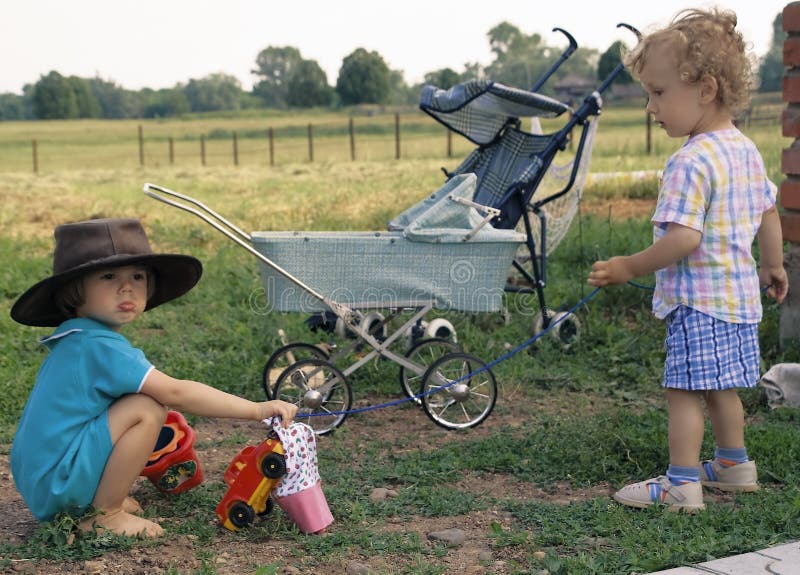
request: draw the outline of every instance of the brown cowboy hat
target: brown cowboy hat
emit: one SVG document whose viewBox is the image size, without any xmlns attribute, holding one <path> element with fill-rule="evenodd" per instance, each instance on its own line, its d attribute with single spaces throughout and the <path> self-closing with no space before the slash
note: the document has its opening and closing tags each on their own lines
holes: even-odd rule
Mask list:
<svg viewBox="0 0 800 575">
<path fill-rule="evenodd" d="M 55 230 L 56 243 L 53 260 L 53 275 L 35 284 L 19 297 L 11 309 L 11 317 L 17 322 L 32 326 L 57 326 L 69 317 L 57 306 L 54 295 L 59 286 L 94 269 L 139 264 L 144 265 L 153 270 L 156 276 L 155 291 L 148 301 L 145 311 L 178 297 L 189 291 L 201 278 L 202 266 L 199 260 L 190 256 L 175 254 L 157 254 L 152 252 L 145 232 L 140 222 L 135 219 L 98 219 L 60 225 Z"/>
</svg>

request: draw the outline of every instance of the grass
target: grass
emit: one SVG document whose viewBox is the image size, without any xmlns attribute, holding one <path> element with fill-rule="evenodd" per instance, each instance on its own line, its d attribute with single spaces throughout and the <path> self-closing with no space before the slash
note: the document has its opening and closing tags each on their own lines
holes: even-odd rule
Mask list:
<svg viewBox="0 0 800 575">
<path fill-rule="evenodd" d="M 485 436 L 454 434 L 443 444 L 424 448 L 425 436 L 414 429 L 389 441 L 376 438 L 359 447 L 374 463 L 352 471 L 348 426 L 380 425 L 379 414 L 346 422 L 320 451 L 320 466 L 338 528 L 327 538 L 302 538 L 281 519 L 237 534 L 222 532 L 208 517 L 225 490 L 221 484 L 208 483 L 172 499 L 159 499 L 153 512 L 173 532 L 196 536 L 199 573 L 217 574 L 212 542 L 272 540 L 292 542 L 292 560 L 310 571 L 342 556 L 395 557 L 396 573 L 426 574 L 445 573 L 444 546 L 432 546 L 412 531 L 374 529 L 392 518 L 455 517 L 499 509 L 510 515 L 511 522 L 494 522 L 486 529 L 494 552 L 503 556 L 509 573 L 623 573 L 651 571 L 752 550 L 800 538 L 800 494 L 797 490 L 800 453 L 800 412 L 791 409 L 769 410 L 760 389 L 742 393 L 749 419 L 747 440 L 751 456 L 758 461 L 764 488 L 759 494 L 738 497 L 694 516 L 624 509 L 601 495 L 566 504 L 516 497 L 514 493 L 453 489 L 459 479 L 497 476 L 556 494 L 567 480 L 573 489 L 590 489 L 662 473 L 666 463 L 666 416 L 658 390 L 663 362 L 663 326 L 650 316 L 648 291 L 629 286 L 604 290 L 578 312 L 583 328 L 581 340 L 567 352 L 545 337 L 531 354 L 524 352 L 495 367 L 501 398 L 495 412 L 498 417 L 514 413 L 517 405 L 531 406 L 518 425 L 494 427 L 490 416 Z M 156 250 L 191 253 L 204 261 L 205 271 L 200 287 L 174 303 L 149 312 L 126 334 L 154 362 L 175 376 L 198 379 L 253 399 L 261 399 L 260 370 L 269 354 L 280 345 L 276 330 L 283 327 L 290 341 L 313 339 L 296 314 L 263 313 L 257 305 L 261 287 L 253 258 L 194 217 L 145 198 L 139 190 L 148 180 L 197 197 L 245 229 L 356 230 L 384 229 L 386 221 L 440 185 L 442 157 L 398 161 L 288 163 L 269 168 L 252 165 L 228 166 L 79 167 L 34 175 L 22 171 L 0 172 L 0 191 L 6 200 L 0 208 L 0 334 L 7 350 L 0 357 L 0 450 L 7 455 L 18 418 L 44 353 L 35 340 L 49 330 L 26 328 L 11 321 L 7 312 L 22 290 L 50 273 L 53 225 L 87 217 L 134 215 L 143 219 Z M 551 307 L 570 306 L 591 292 L 584 279 L 593 259 L 641 249 L 650 242 L 650 225 L 645 217 L 623 221 L 584 213 L 549 262 L 547 294 Z M 510 322 L 497 314 L 448 314 L 463 345 L 488 361 L 530 337 L 532 301 L 524 296 L 507 296 Z M 0 566 L 14 557 L 64 560 L 89 558 L 143 544 L 122 538 L 88 537 L 68 546 L 69 518 L 42 525 L 21 545 L 0 544 Z M 675 142 L 659 140 L 651 157 L 632 144 L 642 135 L 631 110 L 615 126 L 611 109 L 598 137 L 592 172 L 659 169 Z M 378 361 L 352 375 L 357 396 L 397 396 L 396 366 Z M 766 301 L 761 329 L 763 366 L 800 359 L 797 345 L 782 350 L 777 340 L 778 307 Z M 653 197 L 654 181 L 590 183 L 586 201 Z M 780 145 L 778 126 L 753 128 L 775 180 Z M 399 486 L 400 496 L 377 506 L 366 498 L 371 486 Z M 239 444 L 243 436 L 236 433 L 216 441 L 218 447 Z M 276 573 L 279 565 L 262 561 L 253 569 L 264 574 Z M 182 128 L 193 133 L 210 127 L 187 124 Z M 80 123 L 53 130 L 79 131 Z M 59 153 L 69 156 L 71 148 L 62 142 Z M 1 143 L 10 127 L 0 124 Z"/>
</svg>

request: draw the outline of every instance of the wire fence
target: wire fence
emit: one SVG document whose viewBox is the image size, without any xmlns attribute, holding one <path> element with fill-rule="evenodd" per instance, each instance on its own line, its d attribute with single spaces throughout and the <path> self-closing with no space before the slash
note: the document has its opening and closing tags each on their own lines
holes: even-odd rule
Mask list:
<svg viewBox="0 0 800 575">
<path fill-rule="evenodd" d="M 6 138 L 0 130 L 0 172 L 27 171 L 42 173 L 64 169 L 123 168 L 154 166 L 198 166 L 245 165 L 270 166 L 308 162 L 330 162 L 414 159 L 434 157 L 462 157 L 475 146 L 423 114 L 396 114 L 391 115 L 270 126 L 258 119 L 231 121 L 229 127 L 222 122 L 154 122 L 142 123 L 102 121 L 52 124 L 50 131 L 39 123 L 36 127 L 41 134 L 28 139 L 21 135 Z"/>
<path fill-rule="evenodd" d="M 222 118 L 207 120 L 97 121 L 25 122 L 0 124 L 0 172 L 23 172 L 46 173 L 66 169 L 123 169 L 141 167 L 240 166 L 271 166 L 310 162 L 380 161 L 395 159 L 463 158 L 474 148 L 473 144 L 420 112 L 366 115 L 362 117 L 321 118 L 303 122 L 298 117 L 276 118 L 274 124 L 262 118 Z M 652 154 L 653 132 L 650 118 L 639 109 L 632 124 L 640 127 L 631 134 L 645 154 Z M 764 106 L 749 110 L 740 121 L 746 127 L 755 124 L 780 123 L 780 107 Z M 563 125 L 563 119 L 556 119 L 549 127 L 556 129 Z"/>
</svg>

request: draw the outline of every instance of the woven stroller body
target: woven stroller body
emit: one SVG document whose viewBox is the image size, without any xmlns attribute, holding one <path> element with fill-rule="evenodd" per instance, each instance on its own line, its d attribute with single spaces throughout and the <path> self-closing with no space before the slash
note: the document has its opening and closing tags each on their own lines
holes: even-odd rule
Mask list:
<svg viewBox="0 0 800 575">
<path fill-rule="evenodd" d="M 455 86 L 447 91 L 426 85 L 421 92 L 420 108 L 450 129 L 459 133 L 478 145 L 448 177 L 453 177 L 467 173 L 477 174 L 475 203 L 502 210 L 502 215 L 493 222 L 496 227 L 524 230 L 523 213 L 513 194 L 521 194 L 530 203 L 552 195 L 545 208 L 540 208 L 547 226 L 547 236 L 541 234 L 541 221 L 538 217 L 529 219 L 535 237 L 546 238 L 545 246 L 535 243 L 536 252 L 550 254 L 566 234 L 570 224 L 577 211 L 586 177 L 597 125 L 597 118 L 587 118 L 583 136 L 584 144 L 579 157 L 557 166 L 553 161 L 562 148 L 558 141 L 563 135 L 559 133 L 545 134 L 527 132 L 521 129 L 520 117 L 555 117 L 570 109 L 565 104 L 538 94 L 490 82 L 471 81 Z M 575 177 L 567 194 L 558 194 L 574 173 Z"/>
<path fill-rule="evenodd" d="M 474 208 L 457 203 L 450 197 L 469 198 L 474 194 L 476 179 L 475 174 L 464 174 L 449 181 L 422 206 L 404 220 L 402 229 L 383 232 L 255 232 L 251 233 L 253 247 L 273 262 L 335 302 L 357 309 L 420 307 L 432 303 L 438 309 L 474 312 L 499 311 L 501 307 L 508 265 L 525 237 L 513 230 L 498 230 L 489 225 L 483 227 L 469 239 L 464 239 L 482 219 Z M 327 309 L 324 303 L 306 293 L 274 269 L 262 263 L 260 268 L 269 308 L 279 311 L 317 312 Z"/>
</svg>

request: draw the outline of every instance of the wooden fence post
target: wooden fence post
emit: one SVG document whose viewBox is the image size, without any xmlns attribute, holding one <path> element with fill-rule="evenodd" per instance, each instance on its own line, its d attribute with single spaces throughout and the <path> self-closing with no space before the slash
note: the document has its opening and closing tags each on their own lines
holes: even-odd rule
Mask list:
<svg viewBox="0 0 800 575">
<path fill-rule="evenodd" d="M 453 131 L 448 128 L 446 129 L 447 137 L 447 157 L 450 158 L 452 157 L 452 132 Z"/>
<path fill-rule="evenodd" d="M 352 117 L 349 120 L 349 129 L 350 149 L 351 161 L 355 161 L 356 157 L 355 141 L 354 132 L 354 121 Z"/>
<path fill-rule="evenodd" d="M 238 139 L 237 134 L 234 130 L 233 135 L 233 153 L 234 165 L 237 166 L 239 165 L 238 148 Z"/>
<path fill-rule="evenodd" d="M 782 88 L 783 100 L 787 105 L 782 115 L 782 136 L 794 139 L 792 145 L 782 151 L 781 172 L 787 176 L 780 184 L 780 203 L 784 211 L 781 215 L 781 225 L 784 240 L 791 243 L 786 257 L 785 265 L 789 279 L 789 293 L 780 308 L 779 333 L 780 346 L 792 339 L 796 341 L 800 338 L 800 294 L 797 293 L 800 286 L 800 2 L 791 2 L 784 7 L 782 15 L 782 28 L 788 35 L 783 46 L 784 74 L 782 80 Z"/>
<path fill-rule="evenodd" d="M 170 136 L 168 141 L 169 143 L 169 160 L 171 165 L 175 164 L 174 163 L 174 141 L 173 137 Z"/>
<path fill-rule="evenodd" d="M 400 133 L 400 117 L 399 113 L 395 113 L 395 143 L 396 159 L 400 160 L 401 156 Z"/>
<path fill-rule="evenodd" d="M 269 160 L 270 166 L 274 166 L 274 136 L 273 129 L 271 126 L 268 130 L 269 150 Z"/>
<path fill-rule="evenodd" d="M 309 162 L 313 163 L 314 159 L 313 140 L 313 130 L 312 125 L 310 122 L 307 129 L 308 131 L 308 150 Z"/>
<path fill-rule="evenodd" d="M 652 149 L 652 115 L 648 112 L 646 112 L 646 154 L 650 156 Z"/>
<path fill-rule="evenodd" d="M 144 149 L 143 128 L 141 124 L 138 127 L 138 134 L 139 154 L 140 166 L 143 167 L 145 163 L 144 153 Z"/>
<path fill-rule="evenodd" d="M 34 174 L 38 174 L 39 169 L 38 154 L 38 143 L 36 139 L 33 139 L 32 142 L 33 169 Z"/>
<path fill-rule="evenodd" d="M 201 164 L 202 166 L 206 166 L 206 153 L 205 136 L 201 135 L 200 143 L 201 145 Z"/>
</svg>

